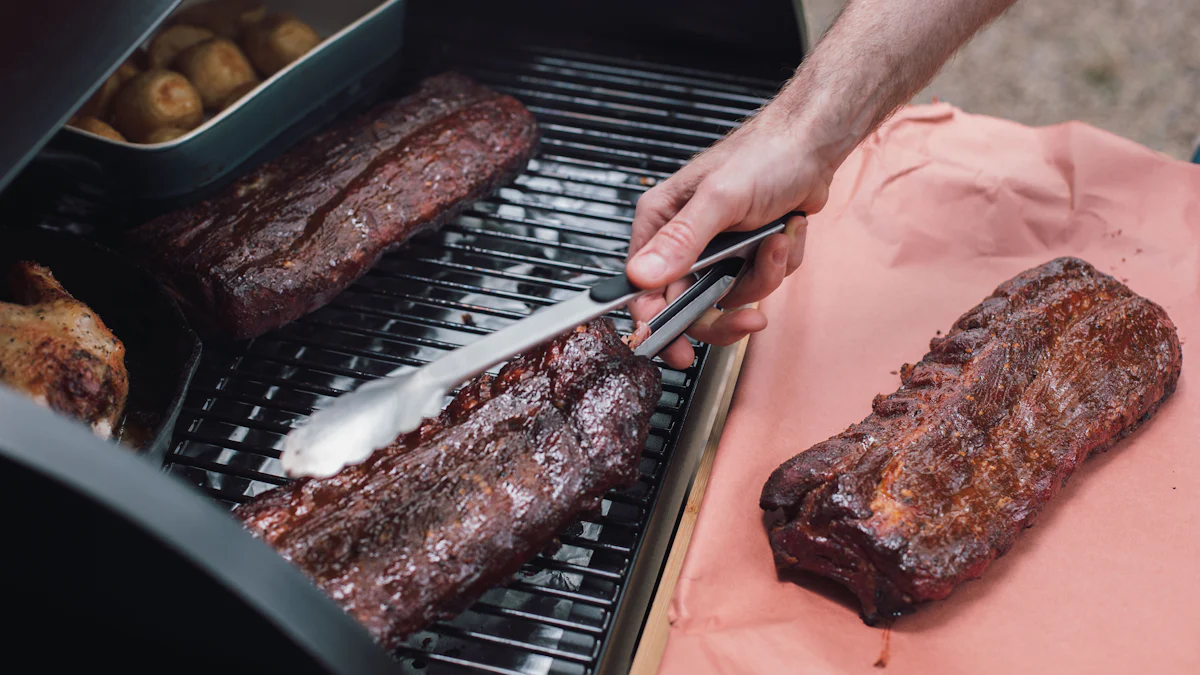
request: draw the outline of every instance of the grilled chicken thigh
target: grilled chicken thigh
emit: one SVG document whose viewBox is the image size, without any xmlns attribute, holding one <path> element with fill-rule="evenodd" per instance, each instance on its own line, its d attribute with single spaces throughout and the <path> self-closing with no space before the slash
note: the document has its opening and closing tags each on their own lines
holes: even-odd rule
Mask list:
<svg viewBox="0 0 1200 675">
<path fill-rule="evenodd" d="M 9 272 L 5 298 L 14 302 L 0 302 L 0 383 L 27 394 L 40 404 L 88 423 L 96 434 L 104 438 L 109 437 L 123 410 L 128 389 L 128 376 L 124 361 L 124 346 L 91 309 L 71 296 L 52 275 L 49 269 L 33 262 L 19 262 Z"/>
</svg>

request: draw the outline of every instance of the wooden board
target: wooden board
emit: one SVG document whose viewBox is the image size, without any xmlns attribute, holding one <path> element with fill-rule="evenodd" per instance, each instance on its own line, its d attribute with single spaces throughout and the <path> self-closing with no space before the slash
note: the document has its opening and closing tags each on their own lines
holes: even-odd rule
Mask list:
<svg viewBox="0 0 1200 675">
<path fill-rule="evenodd" d="M 688 495 L 642 632 L 630 671 L 631 675 L 654 675 L 658 669 L 666 644 L 669 632 L 668 610 L 670 605 L 712 469 L 715 455 L 724 427 L 732 397 L 744 357 L 748 339 L 743 339 L 737 346 L 730 374 L 721 393 L 716 417 Z"/>
</svg>

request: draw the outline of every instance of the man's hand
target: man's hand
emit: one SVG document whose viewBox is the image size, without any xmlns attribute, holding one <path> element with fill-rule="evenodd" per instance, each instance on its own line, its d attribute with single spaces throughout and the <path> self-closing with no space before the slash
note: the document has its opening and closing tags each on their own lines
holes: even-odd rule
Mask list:
<svg viewBox="0 0 1200 675">
<path fill-rule="evenodd" d="M 681 279 L 713 236 L 722 231 L 755 229 L 796 209 L 814 214 L 824 206 L 833 174 L 853 149 L 896 109 L 929 82 L 944 62 L 977 30 L 1008 8 L 1016 0 L 850 0 L 829 32 L 777 97 L 748 122 L 699 156 L 666 181 L 643 194 L 637 203 L 626 273 L 633 283 L 645 289 L 663 289 L 632 302 L 630 310 L 636 320 L 649 320 L 691 282 Z M 750 270 L 721 304 L 731 308 L 757 301 L 769 294 L 802 262 L 806 219 L 794 217 L 784 233 L 763 241 Z M 766 327 L 766 317 L 755 308 L 708 311 L 688 332 L 695 338 L 712 344 L 727 345 Z M 690 345 L 681 338 L 660 355 L 671 367 L 684 368 L 694 359 Z"/>
<path fill-rule="evenodd" d="M 627 274 L 641 288 L 664 288 L 664 292 L 645 295 L 629 307 L 635 319 L 648 321 L 687 287 L 689 281 L 680 281 L 714 235 L 725 230 L 752 230 L 797 209 L 814 214 L 826 201 L 833 168 L 818 161 L 816 153 L 766 113 L 753 120 L 705 152 L 666 181 L 646 192 L 638 201 L 633 228 Z M 800 216 L 788 221 L 786 231 L 762 241 L 752 267 L 720 304 L 732 309 L 766 298 L 802 261 L 807 221 Z M 727 345 L 766 327 L 766 317 L 756 308 L 708 311 L 688 332 L 697 339 L 714 345 Z M 692 348 L 685 340 L 678 340 L 660 355 L 670 365 L 681 368 L 693 362 Z"/>
</svg>

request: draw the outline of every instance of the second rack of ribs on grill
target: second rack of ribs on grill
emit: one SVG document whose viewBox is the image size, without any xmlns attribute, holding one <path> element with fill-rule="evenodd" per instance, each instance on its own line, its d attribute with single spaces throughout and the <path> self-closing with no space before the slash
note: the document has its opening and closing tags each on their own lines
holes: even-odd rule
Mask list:
<svg viewBox="0 0 1200 675">
<path fill-rule="evenodd" d="M 490 90 L 461 75 L 450 73 L 423 80 L 411 95 L 385 103 L 303 141 L 281 157 L 260 166 L 212 198 L 152 220 L 131 233 L 131 245 L 179 299 L 196 329 L 235 340 L 253 337 L 279 327 L 322 306 L 368 270 L 386 250 L 422 231 L 445 224 L 470 202 L 485 197 L 522 170 L 534 151 L 538 133 L 532 114 L 514 99 Z"/>
<path fill-rule="evenodd" d="M 483 376 L 466 385 L 442 414 L 365 461 L 326 479 L 303 479 L 265 493 L 234 510 L 247 528 L 294 563 L 386 647 L 396 647 L 405 635 L 463 608 L 492 585 L 504 580 L 549 544 L 580 512 L 595 509 L 606 490 L 636 481 L 640 456 L 661 390 L 659 370 L 646 358 L 633 355 L 607 320 L 596 321 L 510 361 L 495 378 Z"/>
<path fill-rule="evenodd" d="M 997 556 L 1004 554 L 1085 458 L 1114 444 L 1152 416 L 1177 385 L 1182 355 L 1175 327 L 1162 308 L 1081 260 L 1065 257 L 1027 271 L 999 286 L 992 295 L 960 318 L 946 336 L 932 339 L 929 352 L 916 366 L 904 365 L 900 390 L 875 399 L 870 417 L 784 463 L 770 477 L 761 493 L 761 508 L 782 511 L 782 519 L 771 526 L 769 537 L 780 570 L 805 570 L 838 580 L 856 594 L 867 623 L 909 611 L 921 602 L 944 598 L 958 585 L 981 574 Z"/>
</svg>

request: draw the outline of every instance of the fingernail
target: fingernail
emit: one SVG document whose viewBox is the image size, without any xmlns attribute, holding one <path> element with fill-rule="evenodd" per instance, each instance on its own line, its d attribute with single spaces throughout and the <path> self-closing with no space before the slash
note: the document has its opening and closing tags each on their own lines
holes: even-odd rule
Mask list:
<svg viewBox="0 0 1200 675">
<path fill-rule="evenodd" d="M 657 280 L 665 274 L 666 270 L 666 260 L 659 254 L 652 251 L 647 251 L 636 256 L 629 264 L 630 269 L 638 276 L 645 278 Z"/>
<path fill-rule="evenodd" d="M 802 221 L 788 232 L 791 239 L 791 244 L 788 256 L 789 273 L 799 267 L 802 263 L 804 255 L 806 239 L 807 225 L 806 221 Z"/>
<path fill-rule="evenodd" d="M 785 265 L 788 258 L 790 246 L 788 247 L 780 247 L 773 251 L 771 257 L 772 263 L 778 266 Z"/>
<path fill-rule="evenodd" d="M 794 240 L 799 232 L 807 227 L 807 222 L 806 218 L 797 217 L 789 220 L 785 227 L 785 233 Z"/>
</svg>

